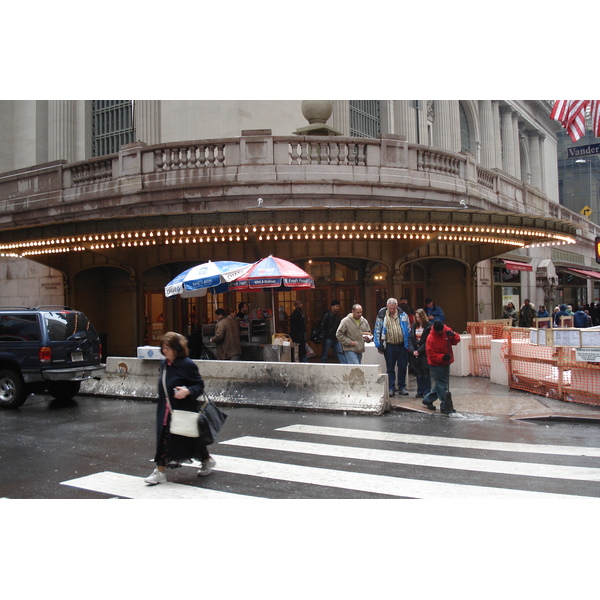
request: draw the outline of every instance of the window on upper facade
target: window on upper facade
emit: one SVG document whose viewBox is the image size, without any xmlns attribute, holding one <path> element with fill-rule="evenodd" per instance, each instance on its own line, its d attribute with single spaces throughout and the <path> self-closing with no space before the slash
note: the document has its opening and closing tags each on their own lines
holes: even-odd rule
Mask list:
<svg viewBox="0 0 600 600">
<path fill-rule="evenodd" d="M 350 124 L 350 136 L 357 137 L 378 138 L 381 132 L 380 101 L 372 100 L 349 100 Z"/>
<path fill-rule="evenodd" d="M 465 151 L 473 154 L 471 150 L 469 126 L 465 109 L 461 103 L 459 103 L 460 119 L 461 145 L 461 151 Z"/>
<path fill-rule="evenodd" d="M 133 106 L 133 100 L 93 100 L 92 105 L 92 149 L 94 157 L 102 156 L 118 152 L 119 148 L 123 145 L 134 141 Z"/>
</svg>

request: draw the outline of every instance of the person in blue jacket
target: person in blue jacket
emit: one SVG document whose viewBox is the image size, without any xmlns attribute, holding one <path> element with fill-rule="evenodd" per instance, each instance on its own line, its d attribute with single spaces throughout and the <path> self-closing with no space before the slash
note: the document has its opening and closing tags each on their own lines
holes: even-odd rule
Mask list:
<svg viewBox="0 0 600 600">
<path fill-rule="evenodd" d="M 406 386 L 406 380 L 410 331 L 409 315 L 399 308 L 397 299 L 389 297 L 385 307 L 379 310 L 374 327 L 374 342 L 379 352 L 385 355 L 386 367 L 388 376 L 389 396 L 394 397 L 396 389 L 396 366 L 398 371 L 397 380 L 397 387 L 400 395 L 409 395 Z"/>
<path fill-rule="evenodd" d="M 443 311 L 440 307 L 435 305 L 432 298 L 425 298 L 425 305 L 424 309 L 427 315 L 430 322 L 438 319 L 443 322 L 445 321 L 445 316 Z"/>
</svg>

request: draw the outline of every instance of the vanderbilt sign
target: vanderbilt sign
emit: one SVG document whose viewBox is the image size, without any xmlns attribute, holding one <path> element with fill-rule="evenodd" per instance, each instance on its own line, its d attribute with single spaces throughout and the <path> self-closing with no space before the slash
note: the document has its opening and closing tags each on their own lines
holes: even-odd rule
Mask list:
<svg viewBox="0 0 600 600">
<path fill-rule="evenodd" d="M 599 143 L 576 147 L 571 147 L 567 148 L 567 158 L 574 158 L 593 155 L 600 154 L 600 143 Z"/>
</svg>

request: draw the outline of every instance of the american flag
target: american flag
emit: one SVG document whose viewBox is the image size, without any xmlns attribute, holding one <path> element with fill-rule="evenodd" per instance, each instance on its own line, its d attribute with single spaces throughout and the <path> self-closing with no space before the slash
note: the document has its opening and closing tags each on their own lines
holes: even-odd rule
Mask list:
<svg viewBox="0 0 600 600">
<path fill-rule="evenodd" d="M 555 120 L 559 121 L 566 130 L 573 142 L 578 141 L 585 134 L 586 114 L 586 109 L 589 105 L 592 124 L 592 131 L 596 137 L 600 137 L 600 101 L 596 100 L 557 100 L 554 104 L 550 117 Z"/>
</svg>

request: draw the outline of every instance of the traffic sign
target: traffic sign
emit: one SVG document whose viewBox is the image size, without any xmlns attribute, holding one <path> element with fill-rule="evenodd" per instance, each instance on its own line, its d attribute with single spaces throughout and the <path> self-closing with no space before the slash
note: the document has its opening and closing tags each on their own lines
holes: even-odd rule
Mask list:
<svg viewBox="0 0 600 600">
<path fill-rule="evenodd" d="M 600 143 L 599 143 L 575 147 L 571 147 L 567 148 L 567 158 L 574 158 L 593 155 L 600 154 Z"/>
<path fill-rule="evenodd" d="M 586 205 L 579 213 L 588 218 L 591 216 L 592 212 L 591 208 L 590 207 Z"/>
</svg>

